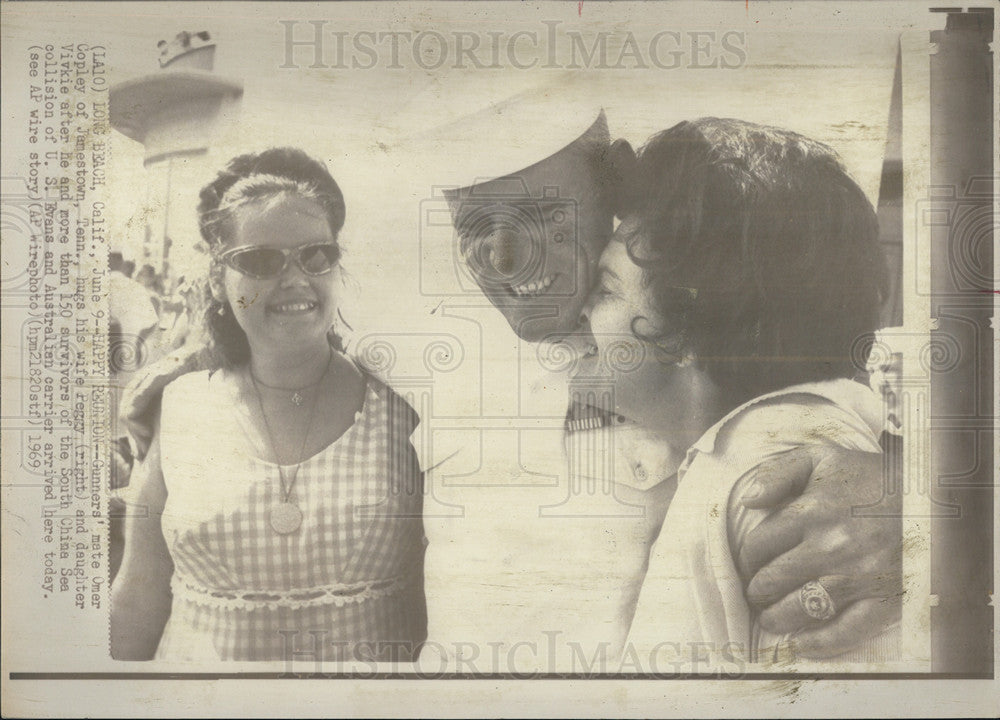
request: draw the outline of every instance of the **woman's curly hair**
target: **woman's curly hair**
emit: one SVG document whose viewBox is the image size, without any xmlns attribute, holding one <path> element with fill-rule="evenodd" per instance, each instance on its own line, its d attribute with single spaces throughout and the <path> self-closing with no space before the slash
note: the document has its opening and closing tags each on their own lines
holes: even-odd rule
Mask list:
<svg viewBox="0 0 1000 720">
<path fill-rule="evenodd" d="M 846 173 L 833 149 L 792 132 L 732 119 L 704 118 L 679 124 L 653 137 L 639 153 L 641 195 L 635 208 L 641 229 L 627 241 L 630 258 L 641 266 L 661 318 L 655 336 L 643 335 L 673 357 L 688 353 L 695 356 L 716 383 L 741 401 L 798 383 L 855 375 L 858 370 L 851 346 L 878 327 L 878 311 L 886 293 L 886 267 L 879 247 L 876 214 L 864 193 Z"/>
<path fill-rule="evenodd" d="M 337 238 L 345 219 L 345 204 L 340 188 L 323 164 L 297 148 L 283 147 L 238 156 L 229 161 L 213 180 L 201 189 L 197 209 L 200 232 L 212 255 L 211 273 L 222 274 L 223 268 L 218 256 L 235 230 L 234 211 L 247 203 L 262 201 L 287 193 L 301 196 L 317 203 L 324 209 L 333 237 Z M 208 364 L 212 367 L 233 367 L 249 359 L 249 343 L 229 304 L 214 297 L 211 290 L 211 284 L 206 277 L 202 318 L 208 334 Z M 339 350 L 344 349 L 340 338 L 331 332 L 331 341 Z"/>
</svg>

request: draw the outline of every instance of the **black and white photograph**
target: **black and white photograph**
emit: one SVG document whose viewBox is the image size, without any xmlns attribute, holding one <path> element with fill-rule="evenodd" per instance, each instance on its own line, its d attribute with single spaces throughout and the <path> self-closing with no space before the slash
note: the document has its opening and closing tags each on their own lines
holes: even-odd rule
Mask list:
<svg viewBox="0 0 1000 720">
<path fill-rule="evenodd" d="M 3 155 L 3 673 L 4 714 L 19 717 L 148 715 L 459 716 L 970 716 L 995 714 L 996 382 L 996 8 L 913 2 L 329 2 L 27 2 L 3 1 Z"/>
</svg>

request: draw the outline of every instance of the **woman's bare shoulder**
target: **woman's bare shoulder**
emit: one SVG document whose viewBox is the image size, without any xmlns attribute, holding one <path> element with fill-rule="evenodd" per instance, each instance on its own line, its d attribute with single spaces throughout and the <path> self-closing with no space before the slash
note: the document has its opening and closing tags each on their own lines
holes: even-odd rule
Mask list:
<svg viewBox="0 0 1000 720">
<path fill-rule="evenodd" d="M 231 374 L 221 370 L 212 372 L 204 370 L 185 373 L 172 381 L 164 388 L 161 412 L 161 421 L 172 419 L 190 417 L 192 413 L 203 414 L 219 404 L 219 398 L 232 396 L 230 392 L 233 388 L 233 380 Z"/>
</svg>

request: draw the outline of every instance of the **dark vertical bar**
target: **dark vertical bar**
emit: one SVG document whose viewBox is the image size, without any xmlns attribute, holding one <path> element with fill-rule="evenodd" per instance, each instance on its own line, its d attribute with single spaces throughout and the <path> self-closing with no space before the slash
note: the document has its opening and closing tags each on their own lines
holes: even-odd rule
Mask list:
<svg viewBox="0 0 1000 720">
<path fill-rule="evenodd" d="M 903 178 L 902 131 L 901 49 L 898 49 L 889 112 L 886 144 L 879 192 L 877 213 L 879 229 L 879 242 L 886 260 L 889 284 L 888 293 L 881 311 L 881 327 L 900 327 L 903 323 L 903 310 L 901 289 L 903 272 Z"/>
<path fill-rule="evenodd" d="M 931 316 L 937 320 L 927 358 L 931 375 L 931 430 L 933 483 L 937 499 L 960 507 L 959 517 L 936 517 L 932 524 L 932 591 L 939 599 L 931 614 L 932 636 L 932 670 L 993 675 L 993 608 L 988 605 L 993 588 L 993 355 L 992 327 L 994 278 L 993 237 L 993 116 L 994 94 L 990 43 L 993 30 L 993 9 L 964 12 L 948 9 L 946 29 L 930 33 L 937 50 L 930 57 L 932 216 Z"/>
</svg>

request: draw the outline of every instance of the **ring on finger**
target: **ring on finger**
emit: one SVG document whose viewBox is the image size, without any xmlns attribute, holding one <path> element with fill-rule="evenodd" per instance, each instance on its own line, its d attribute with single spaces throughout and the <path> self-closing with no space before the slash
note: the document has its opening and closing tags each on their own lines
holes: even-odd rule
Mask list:
<svg viewBox="0 0 1000 720">
<path fill-rule="evenodd" d="M 810 618 L 821 621 L 829 620 L 836 615 L 836 607 L 828 591 L 819 581 L 807 581 L 799 590 L 799 600 L 803 610 Z"/>
</svg>

